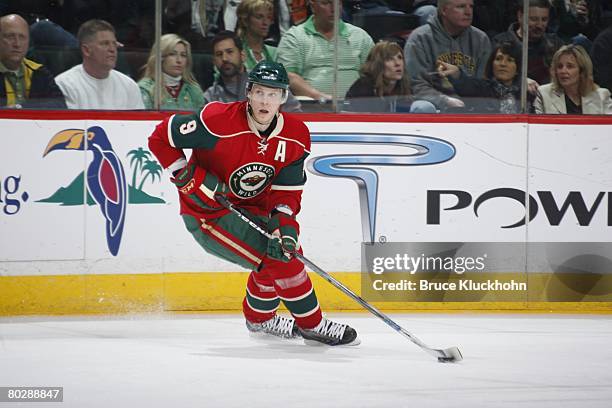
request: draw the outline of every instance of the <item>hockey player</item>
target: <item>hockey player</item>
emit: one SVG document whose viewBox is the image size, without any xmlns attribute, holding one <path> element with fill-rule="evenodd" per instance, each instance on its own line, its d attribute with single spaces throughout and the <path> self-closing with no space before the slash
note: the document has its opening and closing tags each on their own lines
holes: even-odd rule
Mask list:
<svg viewBox="0 0 612 408">
<path fill-rule="evenodd" d="M 299 227 L 296 216 L 300 210 L 302 192 L 306 179 L 304 164 L 310 150 L 310 136 L 307 127 L 296 117 L 279 111 L 280 105 L 285 102 L 288 94 L 289 81 L 284 65 L 263 60 L 249 73 L 245 101 L 230 103 L 210 102 L 199 113 L 188 115 L 173 115 L 159 124 L 149 139 L 149 147 L 165 169 L 173 174 L 172 181 L 179 191 L 182 218 L 188 231 L 207 252 L 251 270 L 242 307 L 250 333 L 292 338 L 301 336 L 304 340 L 333 345 L 359 345 L 356 331 L 348 325 L 334 322 L 323 317 L 310 279 L 302 263 L 290 254 L 301 249 L 298 241 Z M 214 200 L 217 194 L 223 195 L 250 217 L 265 225 L 275 238 L 269 240 Z M 286 317 L 275 314 L 281 299 L 293 317 Z M 193 149 L 190 159 L 186 160 L 183 149 Z"/>
</svg>

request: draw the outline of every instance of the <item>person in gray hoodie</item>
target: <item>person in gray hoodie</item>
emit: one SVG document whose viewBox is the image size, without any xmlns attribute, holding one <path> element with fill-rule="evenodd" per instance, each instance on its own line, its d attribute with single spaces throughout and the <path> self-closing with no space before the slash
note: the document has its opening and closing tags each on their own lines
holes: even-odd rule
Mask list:
<svg viewBox="0 0 612 408">
<path fill-rule="evenodd" d="M 410 35 L 405 45 L 404 51 L 407 70 L 412 77 L 413 93 L 420 99 L 430 101 L 441 110 L 446 110 L 450 108 L 460 108 L 465 105 L 456 95 L 452 86 L 448 79 L 438 76 L 437 69 L 440 61 L 458 66 L 465 75 L 482 79 L 491 48 L 490 41 L 485 33 L 472 25 L 473 9 L 473 0 L 438 0 L 438 12 L 428 20 L 427 24 L 416 28 Z"/>
</svg>

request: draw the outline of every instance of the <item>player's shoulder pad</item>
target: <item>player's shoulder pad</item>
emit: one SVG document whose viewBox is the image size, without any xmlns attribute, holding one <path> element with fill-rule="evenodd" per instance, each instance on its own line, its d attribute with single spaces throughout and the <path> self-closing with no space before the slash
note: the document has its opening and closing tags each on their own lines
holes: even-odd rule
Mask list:
<svg viewBox="0 0 612 408">
<path fill-rule="evenodd" d="M 310 153 L 311 147 L 311 143 L 310 132 L 307 126 L 299 119 L 293 115 L 282 112 L 283 122 L 283 128 L 277 137 L 280 137 L 286 140 L 292 141 L 301 146 L 302 146 L 305 152 Z"/>
<path fill-rule="evenodd" d="M 244 133 L 249 133 L 246 118 L 246 103 L 242 102 L 223 103 L 221 102 L 210 102 L 202 109 L 199 115 L 201 122 L 208 132 L 220 138 L 235 136 Z"/>
</svg>

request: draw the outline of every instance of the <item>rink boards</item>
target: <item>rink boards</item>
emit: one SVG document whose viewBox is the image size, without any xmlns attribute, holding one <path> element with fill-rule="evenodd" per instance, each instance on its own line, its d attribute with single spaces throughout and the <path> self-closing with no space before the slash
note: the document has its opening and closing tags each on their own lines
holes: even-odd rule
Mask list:
<svg viewBox="0 0 612 408">
<path fill-rule="evenodd" d="M 417 309 L 610 310 L 612 299 L 610 233 L 612 222 L 612 119 L 599 117 L 447 116 L 302 115 L 312 133 L 312 151 L 308 161 L 308 181 L 299 218 L 302 228 L 301 240 L 307 256 L 359 293 L 362 288 L 362 242 L 459 243 L 464 251 L 473 243 L 545 244 L 557 249 L 556 243 L 576 243 L 571 250 L 558 255 L 548 269 L 529 270 L 527 259 L 528 246 L 518 258 L 517 270 L 495 272 L 529 282 L 528 290 L 510 299 L 480 290 L 476 295 L 455 298 L 444 293 L 377 303 L 382 309 Z M 239 310 L 247 273 L 204 253 L 184 229 L 178 215 L 177 192 L 147 148 L 147 138 L 164 113 L 56 112 L 3 112 L 1 122 L 3 147 L 0 152 L 0 314 L 96 313 L 154 310 Z M 92 147 L 101 136 L 109 139 L 103 153 L 122 165 L 114 169 L 108 164 L 95 174 L 108 202 L 100 206 L 82 178 L 96 159 Z M 334 310 L 353 310 L 359 307 L 327 283 L 314 277 L 322 306 Z M 77 148 L 76 142 L 88 140 L 89 151 Z M 585 265 L 596 265 L 595 269 L 574 267 L 577 260 Z M 573 267 L 565 271 L 557 267 L 565 264 Z"/>
</svg>

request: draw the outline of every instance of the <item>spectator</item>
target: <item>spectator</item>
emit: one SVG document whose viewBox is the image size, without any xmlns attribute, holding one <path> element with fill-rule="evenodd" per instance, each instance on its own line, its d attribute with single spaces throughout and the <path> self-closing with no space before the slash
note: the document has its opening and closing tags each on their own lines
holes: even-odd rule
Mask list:
<svg viewBox="0 0 612 408">
<path fill-rule="evenodd" d="M 263 43 L 268 36 L 269 30 L 273 20 L 274 5 L 271 0 L 243 0 L 239 5 L 237 9 L 237 34 L 241 39 L 246 57 L 245 64 L 247 71 L 252 70 L 255 65 L 262 60 L 275 61 L 276 57 L 276 48 Z"/>
<path fill-rule="evenodd" d="M 528 67 L 527 76 L 540 84 L 542 84 L 550 82 L 549 69 L 553 54 L 565 43 L 555 34 L 546 32 L 550 15 L 550 5 L 549 0 L 529 0 L 528 54 Z M 523 6 L 519 5 L 517 9 L 517 22 L 511 24 L 506 32 L 499 34 L 493 38 L 494 46 L 504 42 L 512 42 L 521 47 L 523 36 L 523 29 L 522 25 L 523 15 Z"/>
<path fill-rule="evenodd" d="M 310 11 L 308 5 L 308 0 L 274 0 L 276 20 L 271 30 L 277 44 L 286 31 L 293 26 L 301 24 L 307 19 L 310 14 Z"/>
<path fill-rule="evenodd" d="M 403 49 L 395 42 L 381 41 L 372 48 L 365 62 L 361 68 L 361 76 L 350 88 L 346 97 L 348 104 L 346 110 L 368 112 L 399 112 L 424 113 L 436 113 L 436 107 L 428 101 L 414 101 L 411 95 L 409 76 L 405 72 Z"/>
<path fill-rule="evenodd" d="M 413 0 L 413 9 L 412 13 L 419 18 L 419 25 L 427 24 L 427 20 L 437 13 L 437 0 Z"/>
<path fill-rule="evenodd" d="M 594 70 L 594 78 L 597 84 L 608 89 L 612 89 L 612 25 L 599 34 L 597 38 L 595 39 L 592 50 L 592 55 Z"/>
<path fill-rule="evenodd" d="M 237 8 L 242 0 L 225 0 L 224 7 L 223 16 L 224 26 L 226 30 L 231 31 L 235 31 L 237 23 Z"/>
<path fill-rule="evenodd" d="M 273 21 L 270 30 L 268 40 L 276 45 L 287 30 L 293 26 L 303 23 L 309 17 L 308 0 L 270 0 L 273 4 Z M 224 22 L 224 26 L 226 30 L 236 31 L 238 22 L 237 9 L 242 0 L 225 0 L 224 13 L 223 18 Z"/>
<path fill-rule="evenodd" d="M 15 14 L 10 14 L 0 18 L 0 107 L 16 108 L 65 109 L 66 105 L 62 93 L 55 82 L 51 73 L 42 65 L 25 58 L 29 45 L 29 28 L 27 22 L 21 17 Z"/>
<path fill-rule="evenodd" d="M 339 29 L 338 70 L 337 97 L 343 99 L 350 86 L 359 78 L 359 68 L 365 61 L 369 52 L 373 45 L 373 41 L 367 33 L 360 28 L 341 21 L 338 16 L 334 16 L 334 7 L 333 0 L 309 0 L 313 14 L 303 24 L 293 27 L 287 31 L 281 40 L 277 52 L 277 61 L 282 63 L 287 69 L 293 94 L 307 96 L 316 100 L 323 101 L 331 99 L 334 76 L 334 20 L 338 18 Z"/>
<path fill-rule="evenodd" d="M 219 22 L 223 9 L 225 0 L 165 0 L 166 4 L 164 8 L 163 20 L 165 24 L 165 31 L 174 33 L 189 41 L 194 51 L 210 50 L 210 40 L 219 30 Z"/>
<path fill-rule="evenodd" d="M 113 109 L 117 110 L 144 109 L 142 98 L 138 85 L 130 78 L 114 69 L 117 61 L 117 48 L 122 45 L 117 42 L 113 26 L 106 21 L 93 19 L 86 22 L 80 27 L 77 35 L 83 60 L 82 64 L 77 65 L 57 76 L 56 81 L 66 98 L 67 105 L 71 109 Z"/>
<path fill-rule="evenodd" d="M 490 42 L 485 33 L 471 25 L 472 20 L 473 0 L 438 0 L 438 13 L 429 20 L 427 25 L 420 26 L 411 33 L 406 43 L 404 52 L 408 71 L 412 75 L 413 89 L 415 96 L 431 102 L 440 109 L 463 107 L 464 103 L 456 97 L 451 84 L 446 80 L 437 82 L 427 74 L 437 71 L 437 60 L 459 66 L 467 76 L 482 78 L 490 50 Z"/>
<path fill-rule="evenodd" d="M 590 50 L 591 42 L 602 29 L 602 9 L 601 0 L 552 0 L 551 16 L 551 20 L 549 25 L 550 31 L 554 32 L 565 42 L 571 42 L 577 45 L 585 44 L 589 46 L 586 50 Z"/>
<path fill-rule="evenodd" d="M 244 66 L 245 56 L 242 46 L 242 42 L 236 34 L 230 31 L 222 31 L 213 38 L 213 61 L 220 74 L 213 85 L 206 90 L 204 94 L 204 104 L 215 101 L 225 102 L 225 103 L 238 101 L 246 99 L 246 87 L 248 79 L 248 74 Z M 283 111 L 290 112 L 301 111 L 301 106 L 298 100 L 289 92 L 287 101 L 282 106 Z"/>
<path fill-rule="evenodd" d="M 609 90 L 598 86 L 594 83 L 593 76 L 592 63 L 587 52 L 581 46 L 567 45 L 562 47 L 554 54 L 550 71 L 552 83 L 540 86 L 538 90 L 538 95 L 535 102 L 535 113 L 554 114 L 612 114 L 612 101 Z"/>
<path fill-rule="evenodd" d="M 379 15 L 389 13 L 389 12 L 396 13 L 396 11 L 392 11 L 385 0 L 341 0 L 339 5 L 342 9 L 342 19 L 347 22 L 353 23 L 354 19 L 353 17 L 358 15 L 362 16 L 367 15 Z"/>
<path fill-rule="evenodd" d="M 192 68 L 192 57 L 190 43 L 175 34 L 166 34 L 161 37 L 162 73 L 163 81 L 161 105 L 160 109 L 177 110 L 198 110 L 204 105 L 204 97 L 202 89 L 193 75 Z M 156 50 L 154 46 L 151 50 L 142 79 L 138 82 L 145 108 L 151 110 L 154 106 Z"/>
<path fill-rule="evenodd" d="M 486 33 L 490 38 L 494 38 L 498 34 L 505 31 L 511 23 L 515 21 L 516 15 L 517 0 L 474 0 L 473 25 Z"/>
<path fill-rule="evenodd" d="M 457 66 L 441 62 L 438 71 L 443 76 L 449 78 L 458 95 L 470 98 L 466 104 L 466 110 L 472 113 L 492 113 L 515 114 L 521 112 L 520 100 L 521 80 L 521 71 L 520 67 L 522 53 L 520 48 L 515 43 L 503 43 L 494 48 L 485 67 L 485 79 L 466 76 Z M 533 86 L 528 93 L 528 106 L 526 111 L 530 112 L 537 87 Z"/>
</svg>

